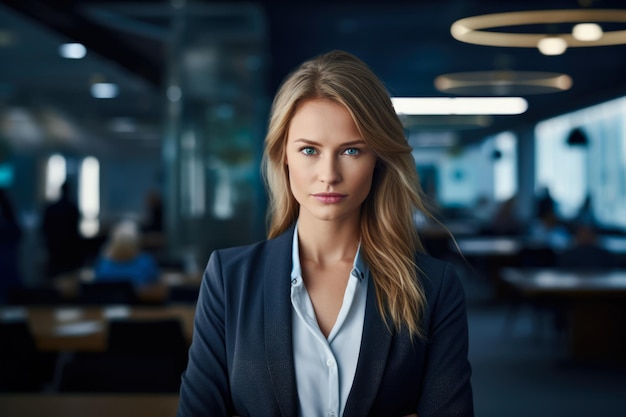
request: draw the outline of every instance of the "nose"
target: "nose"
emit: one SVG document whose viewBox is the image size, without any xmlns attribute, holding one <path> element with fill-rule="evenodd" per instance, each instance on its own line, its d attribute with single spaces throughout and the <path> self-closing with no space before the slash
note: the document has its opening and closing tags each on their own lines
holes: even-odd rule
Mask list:
<svg viewBox="0 0 626 417">
<path fill-rule="evenodd" d="M 340 164 L 336 156 L 328 155 L 320 160 L 319 173 L 319 177 L 320 181 L 329 184 L 334 184 L 341 181 Z"/>
</svg>

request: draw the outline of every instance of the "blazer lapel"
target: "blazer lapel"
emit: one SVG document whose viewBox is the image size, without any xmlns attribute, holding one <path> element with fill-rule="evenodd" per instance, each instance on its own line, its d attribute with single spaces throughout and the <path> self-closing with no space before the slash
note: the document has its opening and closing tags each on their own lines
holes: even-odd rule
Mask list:
<svg viewBox="0 0 626 417">
<path fill-rule="evenodd" d="M 385 322 L 378 309 L 373 279 L 369 278 L 365 318 L 358 362 L 353 384 L 345 406 L 343 417 L 360 417 L 368 415 L 381 382 L 386 365 L 388 355 L 391 344 L 393 324 L 386 326 Z"/>
<path fill-rule="evenodd" d="M 297 395 L 293 355 L 290 289 L 290 276 L 292 265 L 292 250 L 293 226 L 275 239 L 267 242 L 263 269 L 264 307 L 265 321 L 264 319 L 265 350 L 268 367 L 279 406 L 282 416 L 294 416 L 298 414 Z"/>
</svg>

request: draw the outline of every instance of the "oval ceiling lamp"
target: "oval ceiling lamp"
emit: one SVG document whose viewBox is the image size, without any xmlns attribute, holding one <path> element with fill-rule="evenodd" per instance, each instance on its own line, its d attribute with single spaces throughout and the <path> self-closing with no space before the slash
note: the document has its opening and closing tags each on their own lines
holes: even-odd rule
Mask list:
<svg viewBox="0 0 626 417">
<path fill-rule="evenodd" d="M 460 95 L 491 95 L 496 96 L 519 95 L 529 95 L 550 93 L 566 91 L 571 88 L 573 83 L 571 77 L 566 74 L 550 72 L 502 70 L 480 71 L 443 74 L 437 77 L 434 82 L 436 89 L 444 93 Z"/>
<path fill-rule="evenodd" d="M 618 9 L 565 9 L 561 10 L 543 10 L 510 12 L 482 15 L 465 18 L 455 21 L 451 26 L 450 30 L 453 37 L 460 41 L 468 43 L 489 46 L 536 48 L 543 44 L 539 51 L 547 51 L 551 55 L 557 55 L 572 47 L 581 47 L 604 46 L 626 44 L 626 30 L 619 30 L 603 31 L 598 23 L 605 22 L 626 24 L 626 10 Z M 573 32 L 556 34 L 548 33 L 517 33 L 506 31 L 498 31 L 492 29 L 516 26 L 559 24 L 564 23 L 575 23 Z"/>
</svg>

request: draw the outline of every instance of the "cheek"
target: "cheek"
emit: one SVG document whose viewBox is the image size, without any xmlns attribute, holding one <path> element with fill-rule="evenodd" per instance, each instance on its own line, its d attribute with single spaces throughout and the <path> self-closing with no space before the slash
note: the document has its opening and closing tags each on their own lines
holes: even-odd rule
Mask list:
<svg viewBox="0 0 626 417">
<path fill-rule="evenodd" d="M 361 172 L 360 179 L 361 177 L 360 186 L 363 190 L 367 190 L 367 194 L 369 194 L 369 189 L 370 191 L 373 181 L 374 172 L 375 164 L 373 163 L 370 165 L 365 166 Z"/>
<path fill-rule="evenodd" d="M 297 196 L 302 185 L 302 175 L 299 169 L 292 169 L 293 165 L 287 165 L 287 176 L 289 184 L 290 189 L 293 195 Z"/>
</svg>

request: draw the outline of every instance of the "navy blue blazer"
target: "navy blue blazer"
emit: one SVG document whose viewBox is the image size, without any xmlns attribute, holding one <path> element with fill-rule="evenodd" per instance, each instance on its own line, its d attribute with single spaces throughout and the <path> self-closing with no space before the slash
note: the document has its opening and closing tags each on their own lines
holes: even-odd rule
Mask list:
<svg viewBox="0 0 626 417">
<path fill-rule="evenodd" d="M 298 400 L 292 349 L 292 308 L 290 298 L 290 282 L 293 227 L 277 238 L 242 247 L 219 250 L 212 253 L 205 271 L 196 310 L 193 339 L 189 352 L 188 366 L 182 377 L 178 417 L 216 416 L 293 417 L 298 416 Z M 458 417 L 473 416 L 473 402 L 470 381 L 471 370 L 468 360 L 468 331 L 463 289 L 452 265 L 424 255 L 417 255 L 427 301 L 427 306 L 422 324 L 428 338 L 412 341 L 404 330 L 399 332 L 387 325 L 378 310 L 373 280 L 369 280 L 365 319 L 359 357 L 353 384 L 344 411 L 344 417 L 383 416 L 400 417 L 417 412 L 419 417 Z"/>
</svg>

